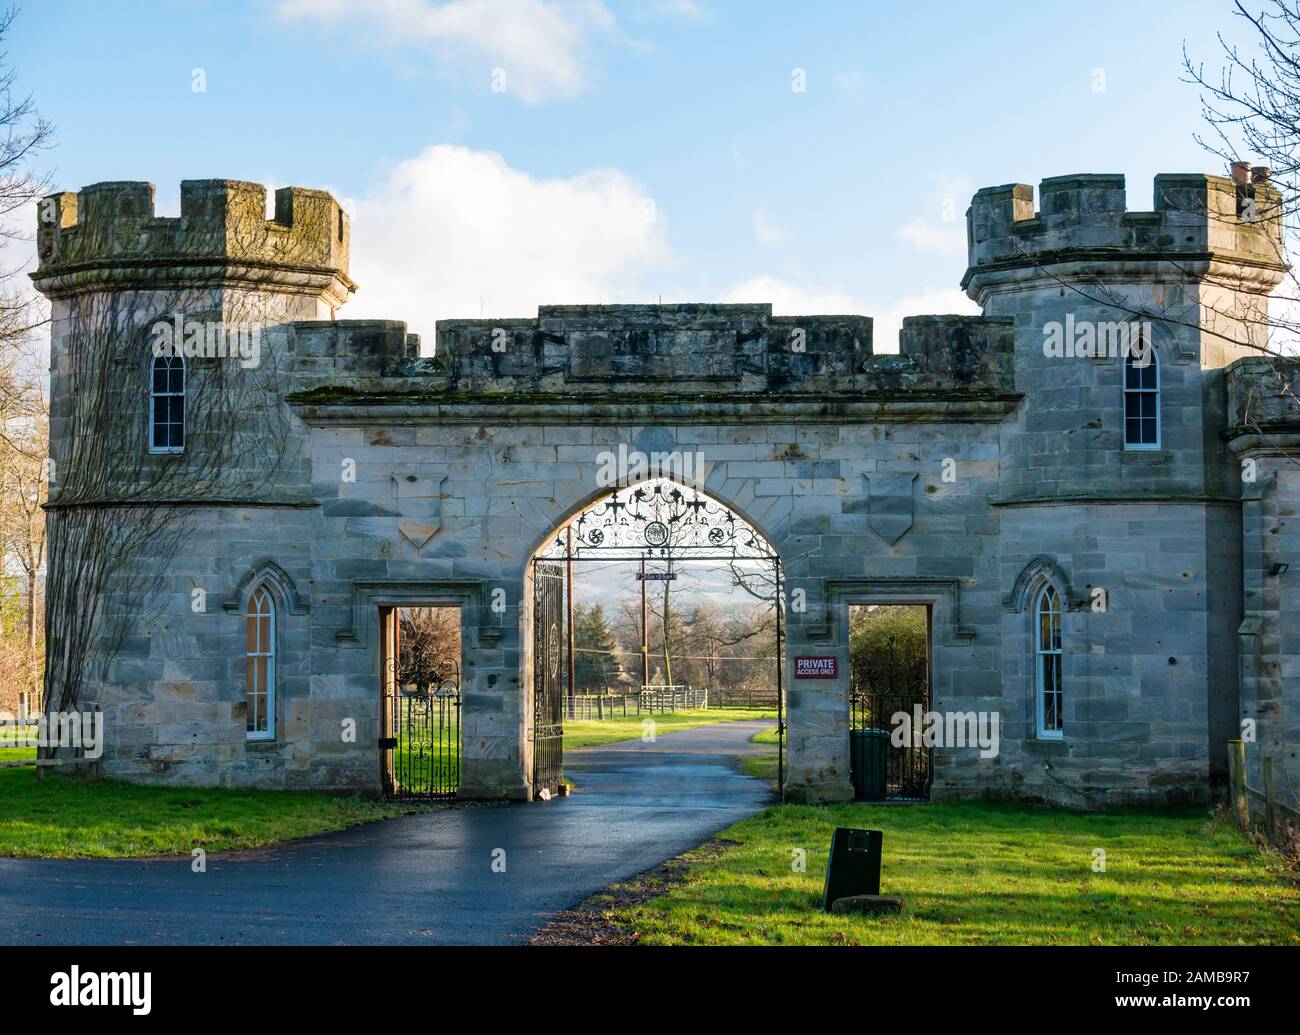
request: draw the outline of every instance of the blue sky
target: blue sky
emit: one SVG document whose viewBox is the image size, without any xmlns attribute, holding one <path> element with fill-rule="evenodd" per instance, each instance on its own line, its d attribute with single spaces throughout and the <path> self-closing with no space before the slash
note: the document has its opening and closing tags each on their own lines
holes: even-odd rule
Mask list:
<svg viewBox="0 0 1300 1035">
<path fill-rule="evenodd" d="M 965 207 L 977 187 L 1075 172 L 1123 172 L 1129 177 L 1131 209 L 1151 207 L 1151 177 L 1159 171 L 1219 170 L 1192 137 L 1201 124 L 1197 92 L 1179 80 L 1182 46 L 1218 67 L 1217 30 L 1234 30 L 1228 0 L 1066 3 L 724 2 L 720 0 L 374 0 L 250 0 L 246 2 L 27 2 L 8 40 L 9 58 L 59 133 L 48 160 L 62 189 L 107 179 L 147 179 L 157 183 L 160 213 L 175 213 L 181 178 L 227 177 L 325 188 L 345 199 L 354 217 L 353 273 L 363 288 L 339 316 L 404 318 L 429 339 L 438 317 L 529 315 L 538 302 L 770 300 L 783 312 L 850 311 L 878 317 L 877 349 L 890 350 L 901 313 L 960 309 Z"/>
</svg>

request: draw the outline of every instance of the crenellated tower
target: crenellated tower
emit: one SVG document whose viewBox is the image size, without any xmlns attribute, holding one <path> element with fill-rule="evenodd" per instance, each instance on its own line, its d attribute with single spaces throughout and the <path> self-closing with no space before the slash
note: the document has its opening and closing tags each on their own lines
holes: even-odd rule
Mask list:
<svg viewBox="0 0 1300 1035">
<path fill-rule="evenodd" d="M 283 295 L 286 315 L 298 319 L 328 318 L 356 288 L 347 275 L 351 231 L 346 214 L 328 192 L 295 187 L 276 190 L 274 218 L 266 219 L 266 190 L 261 184 L 214 179 L 182 181 L 180 217 L 156 217 L 153 184 L 133 181 L 96 183 L 76 192 L 60 192 L 41 200 L 38 217 L 38 268 L 33 277 L 41 291 L 54 300 L 101 290 L 186 288 L 241 289 Z"/>
<path fill-rule="evenodd" d="M 179 217 L 157 217 L 152 183 L 105 182 L 43 198 L 38 209 L 38 265 L 32 279 L 52 304 L 51 403 L 54 502 L 109 500 L 140 491 L 151 497 L 270 498 L 305 483 L 300 460 L 280 447 L 291 415 L 282 402 L 295 361 L 289 324 L 299 320 L 329 320 L 356 287 L 348 276 L 349 218 L 329 193 L 290 186 L 275 192 L 274 218 L 268 219 L 265 187 L 232 179 L 183 181 Z M 184 435 L 157 428 L 159 407 L 184 407 Z M 141 405 L 159 390 L 184 385 L 179 401 Z M 159 371 L 155 353 L 171 349 L 178 361 L 172 370 Z M 117 453 L 122 462 L 111 472 L 97 461 L 106 452 Z"/>
<path fill-rule="evenodd" d="M 1050 178 L 1039 184 L 1037 210 L 1032 186 L 1013 184 L 980 190 L 968 210 L 969 266 L 962 285 L 987 315 L 1014 321 L 1015 381 L 1025 398 L 1016 417 L 1002 428 L 1000 494 L 1004 578 L 1009 582 L 1039 555 L 1055 565 L 1067 595 L 1065 676 L 1074 689 L 1076 732 L 1108 727 L 1097 748 L 1122 766 L 1157 754 L 1217 772 L 1237 711 L 1236 631 L 1241 618 L 1240 478 L 1221 437 L 1227 422 L 1223 369 L 1265 341 L 1268 294 L 1284 276 L 1280 194 L 1268 181 L 1267 170 L 1236 166 L 1232 178 L 1180 174 L 1156 176 L 1152 211 L 1128 211 L 1124 176 L 1088 174 Z M 1142 743 L 1149 718 L 1161 718 L 1162 743 Z M 1068 755 L 1071 748 L 1029 740 L 1029 750 Z M 1008 635 L 1023 636 L 1018 617 L 1008 619 Z M 1132 744 L 1112 741 L 1126 727 L 1134 731 Z"/>
<path fill-rule="evenodd" d="M 1043 179 L 1035 212 L 1033 187 L 1018 183 L 978 191 L 967 214 L 971 264 L 961 284 L 987 315 L 1015 320 L 1015 380 L 1028 397 L 1004 455 L 1004 489 L 1009 498 L 1147 498 L 1153 495 L 1236 497 L 1217 435 L 1225 419 L 1221 369 L 1265 343 L 1268 295 L 1283 277 L 1281 197 L 1259 168 L 1250 182 L 1174 173 L 1156 177 L 1153 212 L 1127 212 L 1124 177 L 1096 174 Z M 1136 436 L 1126 423 L 1124 352 L 1128 341 L 1141 353 L 1149 341 L 1152 370 L 1129 381 L 1160 390 L 1162 402 L 1154 435 Z"/>
<path fill-rule="evenodd" d="M 1157 175 L 1153 211 L 1128 211 L 1123 175 L 1074 175 L 1043 180 L 1036 212 L 1033 187 L 1019 183 L 980 190 L 968 211 L 969 266 L 962 285 L 987 315 L 1014 319 L 1016 328 L 1016 382 L 1028 397 L 1003 462 L 1004 489 L 1009 497 L 1050 499 L 1183 494 L 1233 495 L 1236 489 L 1225 479 L 1223 447 L 1214 439 L 1225 416 L 1220 370 L 1265 342 L 1267 295 L 1283 277 L 1280 194 L 1257 169 L 1254 181 L 1239 183 L 1213 175 Z M 1126 441 L 1123 363 L 1115 359 L 1125 335 L 1150 337 L 1162 403 L 1156 441 Z"/>
<path fill-rule="evenodd" d="M 263 186 L 232 180 L 183 181 L 179 217 L 158 217 L 149 182 L 107 182 L 43 198 L 38 207 L 38 263 L 33 282 L 51 301 L 51 449 L 46 627 L 58 648 L 47 653 L 46 684 L 51 709 L 102 703 L 108 731 L 107 760 L 133 772 L 163 773 L 204 753 L 220 760 L 223 782 L 251 780 L 268 766 L 267 753 L 245 752 L 247 704 L 230 658 L 238 657 L 243 631 L 237 620 L 248 602 L 232 589 L 249 570 L 274 572 L 289 588 L 278 597 L 287 617 L 300 602 L 291 580 L 310 578 L 310 464 L 305 428 L 284 399 L 298 362 L 295 321 L 330 323 L 355 286 L 348 276 L 349 220 L 326 192 L 292 187 L 277 190 L 271 219 Z M 287 664 L 276 671 L 277 690 L 300 698 L 282 706 L 283 731 L 299 728 L 307 716 L 306 678 Z M 277 630 L 277 645 L 304 656 L 309 629 L 301 620 Z M 145 715 L 126 702 L 139 692 L 153 696 L 154 711 Z"/>
</svg>

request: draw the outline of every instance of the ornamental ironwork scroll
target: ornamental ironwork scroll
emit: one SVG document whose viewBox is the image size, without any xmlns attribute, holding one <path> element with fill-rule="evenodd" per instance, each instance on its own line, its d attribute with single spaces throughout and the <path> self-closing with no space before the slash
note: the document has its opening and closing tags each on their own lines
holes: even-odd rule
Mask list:
<svg viewBox="0 0 1300 1035">
<path fill-rule="evenodd" d="M 770 560 L 779 558 L 776 550 L 752 525 L 721 503 L 697 489 L 665 479 L 656 479 L 616 489 L 587 507 L 546 546 L 539 556 L 552 560 L 570 556 L 574 559 Z"/>
</svg>

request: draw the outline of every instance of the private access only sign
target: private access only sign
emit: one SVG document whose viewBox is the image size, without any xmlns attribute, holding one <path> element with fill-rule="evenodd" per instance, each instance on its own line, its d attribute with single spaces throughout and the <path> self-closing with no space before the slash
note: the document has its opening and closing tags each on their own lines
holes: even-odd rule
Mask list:
<svg viewBox="0 0 1300 1035">
<path fill-rule="evenodd" d="M 837 677 L 837 658 L 833 656 L 795 656 L 795 678 L 802 679 L 833 679 Z"/>
</svg>

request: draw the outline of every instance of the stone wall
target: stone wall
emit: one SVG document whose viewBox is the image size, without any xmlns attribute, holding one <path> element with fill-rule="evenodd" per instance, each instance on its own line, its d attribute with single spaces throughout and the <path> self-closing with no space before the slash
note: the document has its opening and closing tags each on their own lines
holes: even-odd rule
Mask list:
<svg viewBox="0 0 1300 1035">
<path fill-rule="evenodd" d="M 1300 360 L 1255 358 L 1239 361 L 1227 371 L 1231 442 L 1242 480 L 1243 601 L 1245 613 L 1238 629 L 1240 649 L 1240 703 L 1233 735 L 1245 740 L 1249 784 L 1259 789 L 1263 786 L 1261 758 L 1272 756 L 1278 796 L 1294 806 L 1300 806 L 1300 621 L 1300 575 L 1295 561 L 1300 554 L 1300 415 L 1294 391 L 1300 372 Z"/>
<path fill-rule="evenodd" d="M 808 611 L 790 614 L 788 655 L 847 649 L 824 587 L 900 598 L 919 592 L 942 606 L 936 668 L 952 681 L 977 653 L 988 685 L 997 664 L 995 644 L 976 652 L 954 632 L 956 599 L 965 590 L 979 607 L 980 589 L 970 581 L 996 572 L 996 525 L 986 502 L 997 480 L 996 426 L 1014 404 L 1005 324 L 968 318 L 925 318 L 905 323 L 902 356 L 873 356 L 869 322 L 858 318 L 773 319 L 768 306 L 544 307 L 536 321 L 455 321 L 439 326 L 437 358 L 421 361 L 401 325 L 296 325 L 300 351 L 313 357 L 292 400 L 312 430 L 313 488 L 325 517 L 342 516 L 349 563 L 322 555 L 317 562 L 318 591 L 345 593 L 349 580 L 446 580 L 505 590 L 509 610 L 501 617 L 484 613 L 494 637 L 491 648 L 466 649 L 466 670 L 474 672 L 476 703 L 465 707 L 467 783 L 477 793 L 527 793 L 531 678 L 528 561 L 564 521 L 607 490 L 597 482 L 602 452 L 700 454 L 708 470 L 702 488 L 753 523 L 782 553 L 789 588 L 806 594 Z M 848 796 L 847 687 L 807 681 L 790 685 L 791 798 L 831 801 Z M 912 474 L 910 515 L 916 524 L 897 542 L 871 531 L 869 476 Z M 403 500 L 398 487 L 408 480 L 437 488 L 436 507 Z M 703 335 L 714 343 L 712 367 L 688 365 Z M 963 477 L 953 485 L 941 480 L 945 459 L 955 462 Z M 571 362 L 578 343 L 602 359 Z M 338 472 L 355 464 L 356 482 L 340 484 Z M 791 349 L 792 331 L 804 329 L 804 351 Z M 412 521 L 416 536 L 403 536 L 403 520 Z"/>
</svg>

